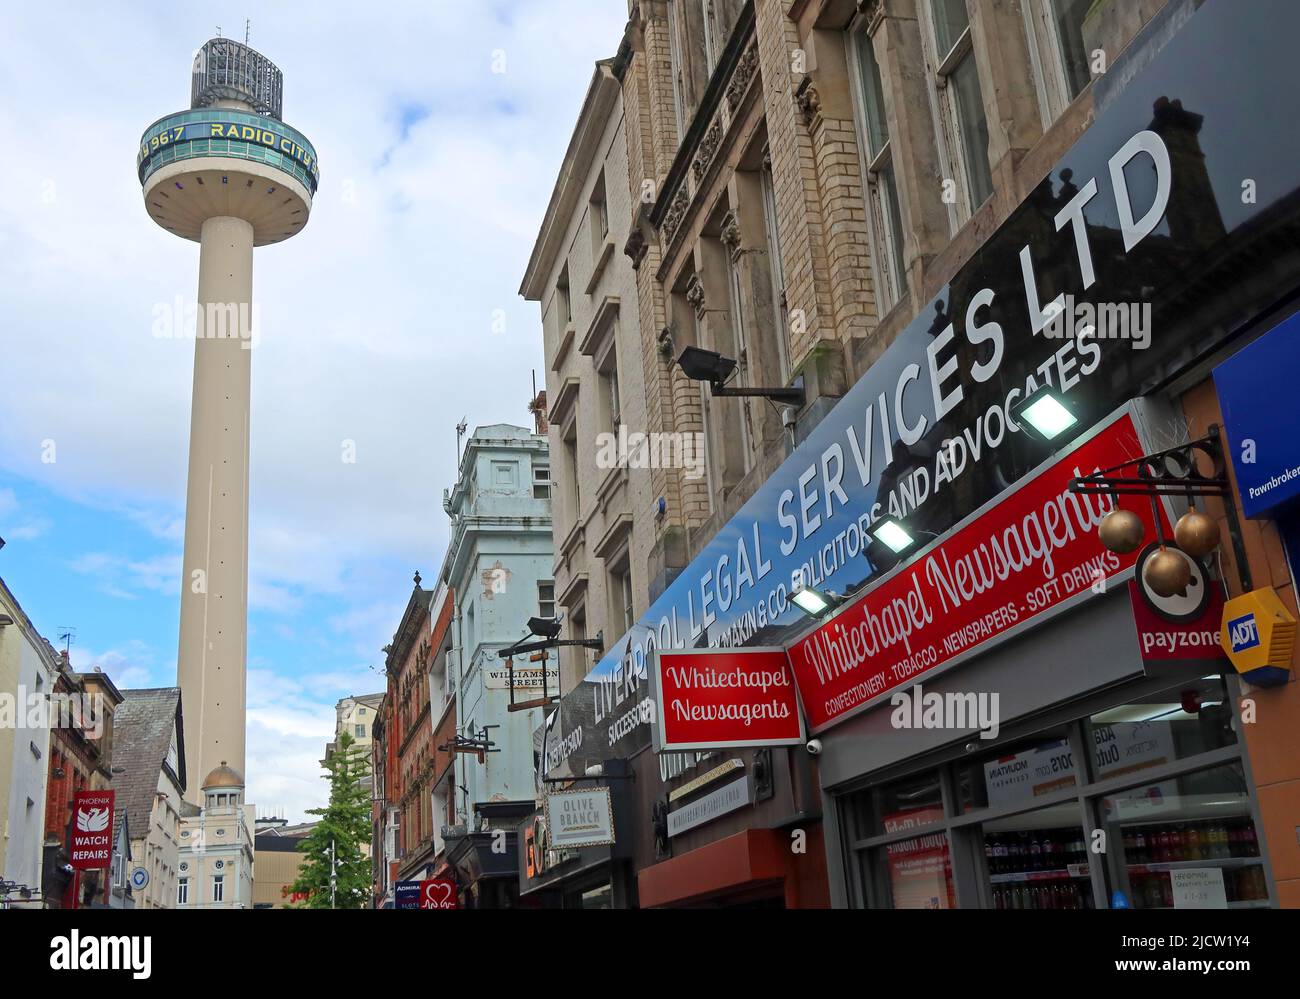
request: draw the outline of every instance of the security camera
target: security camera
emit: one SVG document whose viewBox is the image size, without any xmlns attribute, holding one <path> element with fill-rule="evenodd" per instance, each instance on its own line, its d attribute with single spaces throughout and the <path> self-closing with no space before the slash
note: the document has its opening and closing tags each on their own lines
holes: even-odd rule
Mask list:
<svg viewBox="0 0 1300 999">
<path fill-rule="evenodd" d="M 807 742 L 806 747 L 807 752 L 812 756 L 816 756 L 821 754 L 823 747 L 821 740 L 817 739 L 812 739 Z"/>
</svg>

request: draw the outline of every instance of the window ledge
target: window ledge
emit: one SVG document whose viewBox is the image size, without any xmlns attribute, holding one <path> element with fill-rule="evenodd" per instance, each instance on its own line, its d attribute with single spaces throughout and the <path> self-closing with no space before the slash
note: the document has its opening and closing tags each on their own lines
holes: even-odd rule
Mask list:
<svg viewBox="0 0 1300 999">
<path fill-rule="evenodd" d="M 604 242 L 600 249 L 591 275 L 585 289 L 585 293 L 589 296 L 593 294 L 599 283 L 605 269 L 612 256 L 615 246 L 613 241 L 607 233 Z"/>
</svg>

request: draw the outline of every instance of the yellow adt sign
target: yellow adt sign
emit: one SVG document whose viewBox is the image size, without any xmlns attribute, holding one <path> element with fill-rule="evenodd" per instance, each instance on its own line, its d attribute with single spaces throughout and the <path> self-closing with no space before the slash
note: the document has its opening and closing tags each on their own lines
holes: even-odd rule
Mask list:
<svg viewBox="0 0 1300 999">
<path fill-rule="evenodd" d="M 1220 638 L 1223 649 L 1242 678 L 1257 686 L 1274 686 L 1288 681 L 1297 628 L 1297 623 L 1272 588 L 1261 588 L 1232 599 L 1224 605 Z"/>
</svg>

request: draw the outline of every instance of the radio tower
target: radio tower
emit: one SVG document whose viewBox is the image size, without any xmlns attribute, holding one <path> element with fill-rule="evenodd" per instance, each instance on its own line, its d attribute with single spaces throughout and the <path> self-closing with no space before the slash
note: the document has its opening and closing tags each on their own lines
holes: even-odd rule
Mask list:
<svg viewBox="0 0 1300 999">
<path fill-rule="evenodd" d="M 145 132 L 138 154 L 138 173 L 148 214 L 167 231 L 200 244 L 197 315 L 177 675 L 184 705 L 187 797 L 199 804 L 203 778 L 224 762 L 245 775 L 245 720 L 250 382 L 253 339 L 252 249 L 296 235 L 307 222 L 319 175 L 315 151 L 305 136 L 282 122 L 283 73 L 266 58 L 243 43 L 220 37 L 209 40 L 194 56 L 191 109 L 159 119 Z"/>
</svg>

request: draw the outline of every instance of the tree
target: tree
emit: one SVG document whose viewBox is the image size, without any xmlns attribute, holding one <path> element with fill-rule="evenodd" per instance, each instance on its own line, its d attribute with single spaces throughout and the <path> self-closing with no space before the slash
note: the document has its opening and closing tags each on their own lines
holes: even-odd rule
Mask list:
<svg viewBox="0 0 1300 999">
<path fill-rule="evenodd" d="M 307 857 L 290 891 L 307 895 L 306 900 L 294 907 L 354 909 L 366 907 L 370 898 L 372 881 L 370 862 L 361 847 L 371 839 L 371 795 L 363 780 L 371 773 L 368 753 L 356 744 L 352 736 L 344 731 L 323 767 L 330 785 L 329 803 L 327 807 L 308 810 L 308 814 L 319 816 L 321 820 L 298 847 Z M 331 869 L 336 880 L 331 904 Z"/>
</svg>

